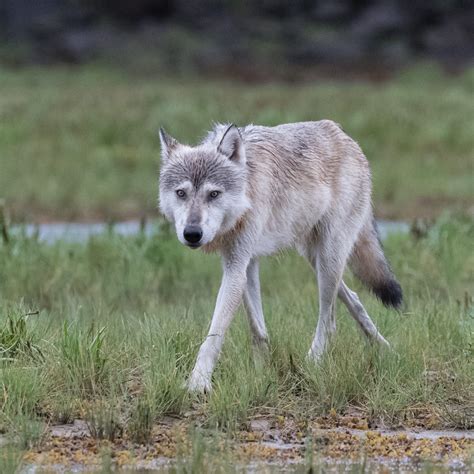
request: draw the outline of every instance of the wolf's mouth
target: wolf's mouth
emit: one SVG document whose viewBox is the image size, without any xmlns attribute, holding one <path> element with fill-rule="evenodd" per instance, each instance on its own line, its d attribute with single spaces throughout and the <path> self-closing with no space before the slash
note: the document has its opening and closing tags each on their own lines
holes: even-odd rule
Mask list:
<svg viewBox="0 0 474 474">
<path fill-rule="evenodd" d="M 188 243 L 188 241 L 185 245 L 192 249 L 196 249 L 200 247 L 203 244 L 199 243 Z"/>
</svg>

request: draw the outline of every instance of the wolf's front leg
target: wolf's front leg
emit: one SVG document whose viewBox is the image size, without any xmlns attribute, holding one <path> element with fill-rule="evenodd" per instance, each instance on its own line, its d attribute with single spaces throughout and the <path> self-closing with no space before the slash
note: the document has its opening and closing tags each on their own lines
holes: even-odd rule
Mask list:
<svg viewBox="0 0 474 474">
<path fill-rule="evenodd" d="M 268 354 L 268 335 L 265 323 L 262 304 L 261 295 L 259 275 L 259 264 L 257 258 L 253 258 L 250 262 L 247 269 L 247 282 L 243 297 L 243 301 L 247 312 L 252 338 L 254 353 L 254 361 L 257 366 L 261 366 L 264 359 Z"/>
<path fill-rule="evenodd" d="M 246 284 L 246 271 L 249 260 L 247 259 L 239 261 L 224 259 L 223 264 L 224 271 L 209 332 L 199 351 L 195 365 L 188 382 L 188 390 L 195 392 L 209 392 L 211 389 L 211 379 L 213 371 L 221 350 L 225 334 L 241 301 L 243 292 Z"/>
</svg>

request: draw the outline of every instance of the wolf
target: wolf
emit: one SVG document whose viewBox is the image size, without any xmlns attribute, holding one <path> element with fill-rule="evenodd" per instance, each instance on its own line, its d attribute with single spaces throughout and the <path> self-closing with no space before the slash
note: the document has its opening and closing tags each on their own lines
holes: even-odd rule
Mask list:
<svg viewBox="0 0 474 474">
<path fill-rule="evenodd" d="M 399 308 L 402 302 L 402 291 L 383 252 L 374 221 L 371 199 L 371 175 L 368 162 L 359 145 L 332 120 L 283 124 L 273 127 L 250 125 L 239 128 L 233 124 L 217 124 L 196 147 L 181 143 L 160 128 L 161 162 L 159 182 L 159 204 L 161 212 L 174 225 L 179 241 L 190 248 L 219 253 L 222 258 L 223 275 L 208 335 L 200 347 L 195 365 L 187 383 L 189 391 L 206 392 L 211 391 L 211 377 L 222 347 L 225 334 L 242 300 L 246 309 L 254 347 L 258 351 L 267 351 L 268 335 L 263 315 L 259 276 L 259 257 L 269 255 L 286 248 L 295 248 L 309 262 L 317 277 L 319 292 L 319 317 L 308 357 L 319 362 L 336 328 L 336 299 L 340 299 L 367 338 L 384 346 L 390 346 L 372 321 L 357 295 L 342 281 L 346 265 L 387 306 Z"/>
</svg>

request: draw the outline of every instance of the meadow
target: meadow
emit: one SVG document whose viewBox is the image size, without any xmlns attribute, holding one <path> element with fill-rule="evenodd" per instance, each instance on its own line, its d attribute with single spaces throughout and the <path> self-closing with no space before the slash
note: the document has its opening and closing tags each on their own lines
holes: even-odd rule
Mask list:
<svg viewBox="0 0 474 474">
<path fill-rule="evenodd" d="M 29 68 L 16 70 L 0 69 L 0 195 L 5 199 L 14 219 L 30 221 L 68 219 L 121 219 L 156 212 L 156 180 L 159 161 L 158 127 L 162 126 L 183 142 L 196 142 L 215 121 L 271 125 L 304 120 L 332 119 L 338 122 L 362 147 L 371 163 L 374 180 L 374 199 L 378 217 L 395 218 L 434 217 L 447 208 L 465 211 L 474 205 L 472 189 L 473 114 L 474 68 L 459 75 L 450 77 L 434 66 L 426 65 L 400 73 L 390 81 L 376 82 L 318 79 L 301 83 L 282 83 L 249 84 L 237 81 L 209 79 L 187 75 L 175 79 L 162 73 L 148 74 L 97 65 L 77 68 Z"/>
<path fill-rule="evenodd" d="M 264 307 L 271 340 L 270 354 L 264 365 L 254 365 L 246 320 L 239 312 L 228 336 L 214 380 L 214 390 L 207 399 L 196 399 L 185 392 L 184 384 L 208 325 L 220 274 L 219 259 L 183 249 L 164 225 L 153 238 L 125 238 L 111 234 L 93 238 L 86 245 L 61 243 L 47 245 L 30 238 L 15 237 L 0 248 L 1 332 L 0 429 L 15 438 L 24 448 L 40 443 L 46 426 L 86 418 L 99 436 L 112 439 L 122 435 L 146 443 L 154 423 L 164 416 L 187 417 L 188 422 L 229 432 L 242 428 L 255 416 L 280 416 L 305 421 L 330 412 L 344 415 L 354 409 L 373 426 L 447 428 L 473 429 L 474 319 L 472 283 L 474 225 L 470 219 L 444 218 L 422 236 L 392 235 L 385 245 L 406 293 L 405 308 L 399 313 L 387 310 L 353 281 L 382 332 L 393 345 L 394 351 L 380 353 L 376 348 L 368 346 L 343 307 L 339 306 L 339 331 L 332 347 L 319 368 L 305 360 L 317 319 L 315 279 L 303 261 L 292 253 L 265 260 L 262 271 Z"/>
<path fill-rule="evenodd" d="M 261 416 L 307 424 L 319 417 L 356 414 L 372 427 L 416 427 L 465 430 L 474 428 L 474 294 L 474 223 L 472 219 L 472 109 L 473 72 L 451 78 L 430 67 L 406 72 L 386 84 L 319 81 L 315 83 L 251 85 L 140 76 L 95 67 L 76 69 L 0 71 L 0 191 L 13 222 L 70 219 L 115 219 L 152 214 L 156 206 L 159 147 L 155 129 L 162 124 L 181 140 L 196 140 L 213 120 L 273 124 L 306 119 L 333 118 L 357 139 L 369 157 L 373 170 L 377 216 L 401 219 L 430 216 L 431 221 L 408 234 L 391 235 L 385 242 L 386 251 L 405 292 L 405 305 L 399 313 L 387 309 L 348 276 L 384 336 L 391 342 L 394 351 L 381 351 L 367 344 L 343 306 L 338 306 L 338 333 L 320 367 L 305 361 L 317 321 L 317 292 L 313 273 L 293 251 L 263 260 L 261 273 L 264 307 L 270 338 L 270 351 L 264 363 L 254 364 L 246 318 L 241 310 L 230 329 L 214 379 L 214 391 L 205 398 L 188 395 L 183 387 L 209 324 L 221 274 L 219 258 L 184 249 L 168 226 L 160 220 L 153 236 L 120 237 L 111 230 L 84 243 L 44 243 L 16 232 L 0 241 L 0 433 L 15 444 L 19 454 L 0 455 L 0 472 L 15 470 L 25 449 L 41 449 L 49 426 L 84 419 L 95 439 L 127 439 L 142 446 L 154 439 L 154 425 L 167 418 L 232 437 Z"/>
</svg>

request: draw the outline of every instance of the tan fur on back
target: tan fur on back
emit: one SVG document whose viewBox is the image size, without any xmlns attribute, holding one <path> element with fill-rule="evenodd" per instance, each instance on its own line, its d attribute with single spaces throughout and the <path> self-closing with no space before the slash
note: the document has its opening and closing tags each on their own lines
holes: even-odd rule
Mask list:
<svg viewBox="0 0 474 474">
<path fill-rule="evenodd" d="M 291 246 L 312 232 L 316 225 L 325 225 L 325 220 L 333 213 L 343 214 L 349 220 L 352 213 L 367 215 L 370 209 L 371 178 L 367 161 L 360 148 L 335 122 L 324 120 L 316 122 L 307 122 L 281 125 L 276 127 L 248 126 L 240 129 L 246 152 L 248 171 L 248 196 L 251 203 L 251 208 L 238 223 L 238 227 L 232 232 L 222 236 L 206 248 L 207 251 L 216 250 L 239 234 L 242 229 L 249 225 L 262 225 L 270 231 L 277 228 L 286 229 L 283 247 Z M 204 143 L 213 142 L 217 143 L 226 127 L 219 125 Z M 258 218 L 258 224 L 252 221 Z"/>
</svg>

